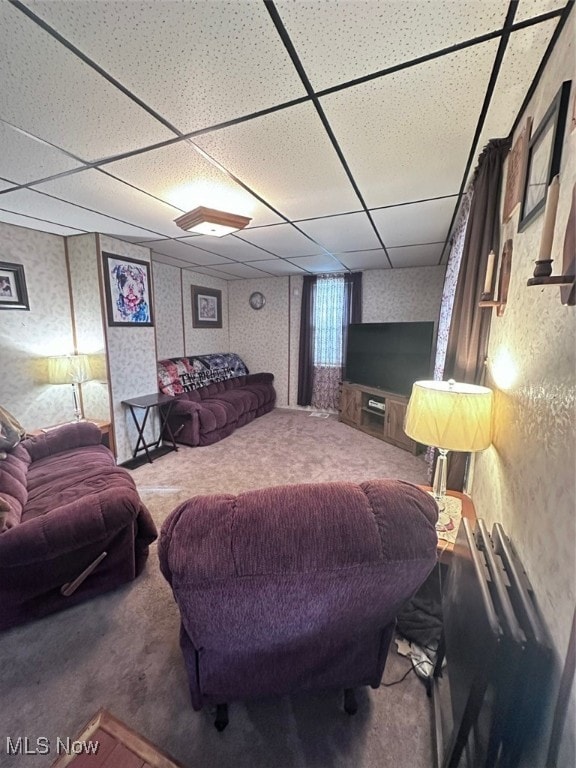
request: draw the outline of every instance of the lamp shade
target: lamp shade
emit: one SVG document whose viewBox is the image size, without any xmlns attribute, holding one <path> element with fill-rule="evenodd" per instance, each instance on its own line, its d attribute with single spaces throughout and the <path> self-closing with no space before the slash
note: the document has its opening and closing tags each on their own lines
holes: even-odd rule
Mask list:
<svg viewBox="0 0 576 768">
<path fill-rule="evenodd" d="M 493 392 L 485 387 L 451 381 L 417 381 L 413 386 L 407 410 L 404 429 L 408 436 L 420 443 L 450 451 L 475 452 L 488 448 L 491 443 L 491 420 Z"/>
<path fill-rule="evenodd" d="M 89 364 L 87 355 L 69 355 L 65 356 L 56 356 L 48 358 L 48 379 L 50 384 L 77 384 L 87 381 L 91 378 Z"/>
</svg>

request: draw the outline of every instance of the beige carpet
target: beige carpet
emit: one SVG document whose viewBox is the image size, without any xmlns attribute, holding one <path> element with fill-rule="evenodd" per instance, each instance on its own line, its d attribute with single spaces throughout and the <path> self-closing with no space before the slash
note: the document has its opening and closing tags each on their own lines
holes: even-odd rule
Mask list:
<svg viewBox="0 0 576 768">
<path fill-rule="evenodd" d="M 412 672 L 399 686 L 360 691 L 358 715 L 349 718 L 343 711 L 338 693 L 307 695 L 230 705 L 231 724 L 221 735 L 213 728 L 211 712 L 194 713 L 189 704 L 185 672 L 178 644 L 178 613 L 169 588 L 159 573 L 155 545 L 143 574 L 135 582 L 115 592 L 40 621 L 0 634 L 0 766 L 8 768 L 43 768 L 51 765 L 57 754 L 6 756 L 6 737 L 28 736 L 33 746 L 38 737 L 48 737 L 55 746 L 57 738 L 73 737 L 94 712 L 102 706 L 190 768 L 429 768 L 432 764 L 430 709 L 423 685 Z M 193 495 L 216 492 L 233 492 L 276 484 L 346 479 L 355 481 L 377 477 L 393 477 L 425 484 L 427 471 L 424 460 L 345 426 L 334 419 L 313 418 L 307 412 L 278 409 L 244 427 L 216 445 L 203 448 L 185 448 L 132 471 L 142 497 L 159 525 L 176 505 Z M 384 675 L 384 682 L 398 680 L 409 668 L 409 663 L 392 649 Z"/>
</svg>

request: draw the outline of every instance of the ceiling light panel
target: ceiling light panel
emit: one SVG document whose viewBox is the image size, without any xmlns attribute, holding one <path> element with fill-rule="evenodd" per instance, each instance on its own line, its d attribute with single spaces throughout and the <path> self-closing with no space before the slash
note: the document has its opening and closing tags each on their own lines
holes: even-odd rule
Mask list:
<svg viewBox="0 0 576 768">
<path fill-rule="evenodd" d="M 0 4 L 0 28 L 2 32 L 2 55 L 0 59 L 0 81 L 2 85 L 2 119 L 87 160 L 91 160 L 173 137 L 172 133 L 81 60 L 11 5 L 5 2 Z M 80 4 L 88 10 L 95 4 Z"/>
<path fill-rule="evenodd" d="M 58 235 L 65 236 L 70 236 L 80 234 L 84 231 L 67 227 L 18 214 L 1 210 L 2 203 L 2 199 L 0 196 L 0 222 Z"/>
<path fill-rule="evenodd" d="M 386 247 L 445 241 L 457 201 L 457 197 L 450 197 L 388 208 L 373 210 L 372 215 L 375 223 Z"/>
<path fill-rule="evenodd" d="M 439 262 L 443 249 L 444 242 L 435 244 L 417 245 L 397 247 L 387 249 L 393 267 L 397 268 L 410 267 L 437 266 Z"/>
<path fill-rule="evenodd" d="M 322 218 L 309 221 L 298 222 L 299 227 L 328 250 L 336 252 L 374 248 L 381 246 L 367 215 L 361 211 L 356 213 Z"/>
<path fill-rule="evenodd" d="M 510 131 L 552 36 L 557 24 L 557 18 L 513 33 L 510 37 L 490 104 L 481 136 L 476 149 L 477 156 L 490 138 L 506 137 Z M 550 101 L 555 94 L 550 93 Z"/>
<path fill-rule="evenodd" d="M 304 256 L 324 253 L 324 249 L 312 241 L 289 224 L 285 224 L 263 228 L 244 230 L 241 235 L 241 239 L 254 244 L 277 256 L 286 257 Z"/>
<path fill-rule="evenodd" d="M 426 2 L 419 0 L 406 0 L 387 2 L 380 0 L 357 0 L 339 3 L 310 0 L 304 3 L 296 3 L 289 0 L 277 0 L 276 5 L 307 74 L 316 90 L 348 81 L 422 56 L 466 40 L 498 29 L 504 24 L 508 4 L 498 0 L 449 0 Z"/>
<path fill-rule="evenodd" d="M 74 202 L 97 212 L 125 220 L 136 226 L 144 227 L 161 235 L 177 237 L 183 233 L 172 220 L 181 214 L 180 210 L 159 201 L 95 169 L 91 169 L 76 174 L 37 185 L 33 188 L 70 202 Z"/>
<path fill-rule="evenodd" d="M 75 168 L 80 167 L 81 163 L 71 158 L 64 153 L 53 147 L 24 134 L 6 123 L 0 121 L 0 145 L 2 149 L 0 156 L 0 174 L 22 184 Z"/>
<path fill-rule="evenodd" d="M 73 205 L 68 203 L 28 189 L 22 189 L 14 192 L 8 192 L 0 195 L 0 207 L 14 212 L 36 217 L 89 232 L 96 232 L 120 237 L 133 235 L 140 236 L 143 241 L 154 237 L 154 233 L 146 230 Z"/>
<path fill-rule="evenodd" d="M 194 141 L 290 220 L 359 209 L 360 204 L 313 105 L 303 104 L 272 114 L 198 137 Z"/>
<path fill-rule="evenodd" d="M 177 258 L 198 265 L 209 265 L 224 264 L 228 263 L 228 259 L 221 256 L 198 249 L 184 242 L 172 240 L 165 241 L 143 242 L 142 245 L 152 248 L 159 253 Z"/>
<path fill-rule="evenodd" d="M 27 2 L 28 6 L 129 89 L 184 133 L 306 95 L 304 89 L 263 3 L 174 0 L 170 2 L 104 2 Z"/>
<path fill-rule="evenodd" d="M 342 263 L 335 258 L 328 255 L 315 255 L 317 256 L 312 256 L 290 259 L 291 262 L 296 265 L 309 272 L 320 274 L 326 272 L 341 272 L 346 271 Z"/>
<path fill-rule="evenodd" d="M 370 208 L 395 203 L 450 194 L 458 191 L 497 49 L 497 42 L 490 42 L 394 74 L 323 98 L 321 102 L 362 194 Z"/>
<path fill-rule="evenodd" d="M 221 170 L 199 154 L 190 143 L 184 141 L 177 144 L 145 153 L 106 165 L 106 170 L 115 176 L 122 179 L 178 208 L 183 212 L 189 211 L 199 206 L 203 206 L 247 216 L 252 219 L 251 226 L 259 226 L 280 222 L 280 217 L 275 214 Z"/>
<path fill-rule="evenodd" d="M 194 238 L 193 244 L 219 254 L 235 261 L 250 262 L 270 258 L 270 254 L 262 249 L 233 236 L 228 236 L 224 238 L 218 239 L 210 237 L 204 237 Z M 187 238 L 183 238 L 184 243 Z"/>
<path fill-rule="evenodd" d="M 390 269 L 390 264 L 383 249 L 378 249 L 350 252 L 338 254 L 338 258 L 344 266 L 352 270 L 381 269 Z"/>
</svg>

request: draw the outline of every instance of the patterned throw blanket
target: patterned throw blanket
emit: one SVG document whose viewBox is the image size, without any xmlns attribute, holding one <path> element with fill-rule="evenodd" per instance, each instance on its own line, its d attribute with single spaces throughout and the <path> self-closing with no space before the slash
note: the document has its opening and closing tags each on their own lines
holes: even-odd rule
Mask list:
<svg viewBox="0 0 576 768">
<path fill-rule="evenodd" d="M 159 361 L 157 366 L 158 374 L 159 388 L 163 393 L 174 396 L 181 393 L 198 389 L 211 383 L 246 375 L 248 374 L 248 370 L 240 357 L 233 353 L 221 353 L 197 356 L 172 358 Z"/>
</svg>

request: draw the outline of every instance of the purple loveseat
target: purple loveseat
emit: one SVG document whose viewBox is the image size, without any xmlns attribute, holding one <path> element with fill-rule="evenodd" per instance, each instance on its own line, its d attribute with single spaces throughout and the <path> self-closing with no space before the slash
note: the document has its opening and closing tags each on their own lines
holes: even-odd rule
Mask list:
<svg viewBox="0 0 576 768">
<path fill-rule="evenodd" d="M 191 446 L 203 446 L 212 444 L 231 434 L 235 429 L 272 410 L 276 400 L 276 393 L 273 384 L 274 376 L 270 373 L 249 374 L 244 362 L 234 352 L 208 355 L 174 358 L 162 360 L 157 363 L 159 391 L 176 398 L 169 415 L 168 422 L 176 441 Z"/>
<path fill-rule="evenodd" d="M 148 554 L 148 545 L 157 538 L 156 528 L 148 511 L 141 501 L 129 472 L 116 466 L 113 454 L 101 443 L 101 431 L 91 423 L 81 422 L 64 426 L 35 438 L 24 440 L 0 462 L 0 532 L 0 629 L 5 629 L 68 607 L 132 580 L 142 569 Z"/>
<path fill-rule="evenodd" d="M 159 543 L 160 568 L 171 587 L 181 615 L 180 642 L 187 670 L 193 708 L 270 695 L 281 695 L 303 690 L 379 686 L 398 612 L 428 576 L 437 559 L 436 506 L 431 496 L 415 486 L 400 481 L 374 480 L 358 484 L 339 482 L 274 487 L 232 495 L 226 494 L 194 497 L 177 507 L 163 523 Z"/>
</svg>

